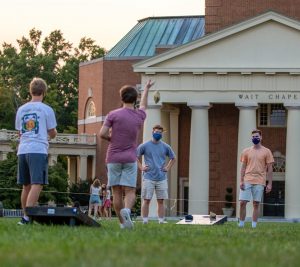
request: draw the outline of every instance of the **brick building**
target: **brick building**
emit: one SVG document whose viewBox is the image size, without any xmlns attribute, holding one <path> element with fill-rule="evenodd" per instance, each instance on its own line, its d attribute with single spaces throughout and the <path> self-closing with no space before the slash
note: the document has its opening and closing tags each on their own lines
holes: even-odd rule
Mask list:
<svg viewBox="0 0 300 267">
<path fill-rule="evenodd" d="M 227 186 L 234 189 L 234 202 L 238 193 L 239 169 L 240 169 L 239 156 L 243 148 L 250 146 L 250 133 L 253 128 L 260 128 L 263 132 L 263 144 L 271 149 L 275 156 L 273 194 L 264 196 L 264 202 L 271 205 L 264 205 L 261 210 L 261 216 L 284 216 L 288 218 L 300 218 L 300 198 L 297 190 L 300 186 L 298 175 L 297 161 L 300 157 L 300 143 L 296 140 L 300 133 L 300 65 L 299 61 L 300 27 L 300 11 L 296 1 L 234 1 L 206 0 L 205 19 L 205 30 L 207 34 L 200 30 L 204 17 L 179 17 L 151 18 L 140 21 L 104 58 L 80 64 L 80 68 L 78 133 L 98 133 L 105 116 L 110 110 L 119 106 L 118 90 L 124 83 L 143 84 L 150 78 L 156 81 L 155 86 L 149 96 L 150 106 L 144 128 L 143 139 L 149 140 L 153 124 L 160 122 L 169 129 L 165 139 L 176 151 L 178 158 L 177 164 L 169 174 L 170 201 L 169 205 L 177 208 L 170 210 L 170 214 L 180 214 L 184 213 L 205 214 L 210 210 L 220 214 Z M 160 33 L 155 26 L 144 27 L 147 23 L 155 21 L 157 26 L 160 19 L 166 24 L 172 22 L 177 26 L 177 31 L 172 38 L 172 43 L 158 43 Z M 97 175 L 105 175 L 104 160 L 106 144 L 98 140 L 97 165 Z M 153 93 L 157 89 L 161 96 L 160 103 L 154 104 Z M 148 47 L 141 46 L 141 36 Z M 179 201 L 174 204 L 174 199 L 189 199 Z M 192 32 L 197 32 L 198 36 L 191 36 Z M 147 30 L 138 34 L 140 30 Z"/>
</svg>

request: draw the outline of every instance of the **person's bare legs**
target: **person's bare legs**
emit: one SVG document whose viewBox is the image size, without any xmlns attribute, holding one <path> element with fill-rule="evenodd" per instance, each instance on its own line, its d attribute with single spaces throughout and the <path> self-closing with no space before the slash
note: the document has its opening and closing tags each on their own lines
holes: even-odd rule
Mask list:
<svg viewBox="0 0 300 267">
<path fill-rule="evenodd" d="M 162 199 L 157 199 L 158 209 L 158 217 L 160 218 L 164 218 L 165 213 L 164 206 L 164 200 Z"/>
<path fill-rule="evenodd" d="M 253 201 L 253 208 L 252 223 L 252 227 L 255 228 L 256 226 L 259 214 L 259 205 L 260 203 L 256 201 Z"/>
<path fill-rule="evenodd" d="M 125 186 L 123 186 L 124 191 L 125 195 L 124 201 L 125 205 L 125 208 L 127 208 L 131 210 L 135 204 L 136 196 L 136 188 Z"/>
<path fill-rule="evenodd" d="M 141 211 L 144 225 L 145 224 L 149 223 L 148 222 L 149 208 L 149 207 L 151 199 L 143 199 L 142 204 Z"/>
<path fill-rule="evenodd" d="M 94 219 L 98 218 L 98 210 L 99 206 L 96 202 L 96 204 L 94 204 Z"/>
<path fill-rule="evenodd" d="M 88 216 L 90 217 L 91 216 L 91 212 L 92 210 L 93 204 L 89 203 Z"/>
<path fill-rule="evenodd" d="M 239 226 L 242 227 L 244 226 L 244 223 L 246 215 L 246 209 L 247 201 L 243 200 L 241 200 L 240 203 L 240 219 Z"/>
<path fill-rule="evenodd" d="M 41 193 L 43 186 L 40 184 L 32 184 L 31 187 L 30 191 L 29 191 L 26 203 L 26 207 L 32 207 L 36 205 L 38 201 L 40 193 Z"/>
<path fill-rule="evenodd" d="M 30 183 L 29 185 L 23 185 L 23 187 L 21 195 L 21 204 L 23 211 L 24 215 L 27 216 L 25 211 L 28 195 L 30 191 L 31 187 Z"/>
<path fill-rule="evenodd" d="M 244 200 L 240 201 L 240 220 L 244 221 L 246 216 L 246 209 L 247 201 L 242 201 Z"/>
<path fill-rule="evenodd" d="M 118 217 L 121 224 L 123 223 L 123 220 L 120 214 L 120 211 L 123 207 L 124 209 L 123 194 L 122 186 L 112 186 L 113 204 L 116 214 Z"/>
</svg>

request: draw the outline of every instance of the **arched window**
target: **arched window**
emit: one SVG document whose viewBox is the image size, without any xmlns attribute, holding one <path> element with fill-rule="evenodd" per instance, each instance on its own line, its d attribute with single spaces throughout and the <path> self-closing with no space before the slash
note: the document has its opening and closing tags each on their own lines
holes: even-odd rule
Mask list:
<svg viewBox="0 0 300 267">
<path fill-rule="evenodd" d="M 90 99 L 88 102 L 86 110 L 86 118 L 95 117 L 96 115 L 96 108 L 94 102 Z"/>
</svg>

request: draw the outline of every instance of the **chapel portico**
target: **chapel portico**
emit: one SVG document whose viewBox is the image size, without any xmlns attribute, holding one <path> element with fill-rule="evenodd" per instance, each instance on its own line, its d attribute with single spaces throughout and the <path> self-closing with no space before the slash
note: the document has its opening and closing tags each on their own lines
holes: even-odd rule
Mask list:
<svg viewBox="0 0 300 267">
<path fill-rule="evenodd" d="M 180 166 L 185 158 L 188 163 L 188 181 L 189 193 L 188 212 L 192 214 L 207 214 L 214 199 L 215 186 L 219 192 L 226 189 L 217 184 L 223 176 L 226 172 L 226 168 L 220 168 L 228 163 L 227 169 L 235 169 L 235 181 L 229 182 L 235 186 L 236 198 L 239 192 L 240 168 L 240 155 L 243 149 L 251 145 L 250 131 L 258 127 L 263 129 L 264 142 L 268 143 L 271 130 L 281 132 L 271 145 L 274 153 L 279 147 L 286 156 L 285 180 L 285 204 L 284 217 L 289 218 L 300 218 L 300 197 L 297 191 L 300 186 L 297 169 L 298 161 L 300 157 L 300 143 L 296 141 L 300 134 L 300 66 L 299 62 L 300 52 L 298 48 L 300 43 L 300 23 L 273 12 L 267 13 L 212 34 L 190 43 L 134 65 L 134 71 L 142 73 L 143 85 L 149 78 L 156 81 L 148 99 L 152 101 L 148 111 L 144 129 L 144 140 L 149 139 L 153 124 L 161 123 L 168 125 L 169 143 L 177 148 L 180 156 L 185 148 L 181 148 L 184 120 L 190 119 L 188 150 L 178 161 L 174 172 L 170 176 L 171 198 L 180 199 Z M 283 114 L 287 121 L 277 129 L 272 128 L 273 122 L 264 124 L 265 115 L 264 110 L 271 110 L 273 119 L 279 120 Z M 155 90 L 160 92 L 160 102 L 154 104 L 153 97 Z M 275 142 L 282 143 L 282 132 L 286 138 L 286 142 L 282 147 Z M 175 113 L 163 111 L 166 106 Z M 239 213 L 238 204 L 235 212 Z M 180 114 L 183 110 L 187 115 Z M 232 115 L 232 122 L 228 123 Z M 227 186 L 224 180 L 222 185 Z M 235 163 L 229 158 L 233 158 Z"/>
</svg>

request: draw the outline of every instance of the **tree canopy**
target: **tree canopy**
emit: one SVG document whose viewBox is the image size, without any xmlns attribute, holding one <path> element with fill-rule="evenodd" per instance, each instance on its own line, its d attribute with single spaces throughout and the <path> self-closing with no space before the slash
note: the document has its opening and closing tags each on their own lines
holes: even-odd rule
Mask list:
<svg viewBox="0 0 300 267">
<path fill-rule="evenodd" d="M 33 77 L 41 77 L 48 83 L 48 91 L 46 96 L 44 102 L 48 104 L 55 110 L 58 126 L 58 132 L 73 133 L 77 132 L 78 89 L 78 81 L 79 63 L 85 61 L 101 57 L 106 53 L 105 49 L 95 44 L 95 41 L 86 37 L 81 38 L 78 47 L 74 47 L 73 44 L 67 41 L 60 30 L 55 30 L 43 39 L 41 31 L 34 28 L 29 31 L 29 36 L 17 40 L 17 47 L 4 42 L 0 51 L 0 128 L 14 129 L 14 120 L 16 111 L 18 107 L 26 102 L 30 99 L 29 90 L 29 84 Z"/>
</svg>

